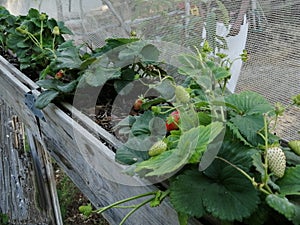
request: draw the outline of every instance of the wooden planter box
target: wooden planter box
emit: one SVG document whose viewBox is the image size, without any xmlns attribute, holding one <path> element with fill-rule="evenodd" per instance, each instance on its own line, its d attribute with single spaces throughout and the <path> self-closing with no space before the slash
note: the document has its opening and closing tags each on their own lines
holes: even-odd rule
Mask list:
<svg viewBox="0 0 300 225">
<path fill-rule="evenodd" d="M 147 192 L 158 189 L 153 185 L 146 185 L 146 183 L 136 178 L 125 175 L 121 171 L 125 168 L 114 161 L 114 154 L 108 146 L 115 146 L 119 144 L 115 137 L 96 124 L 90 119 L 68 104 L 63 104 L 64 111 L 59 108 L 55 105 L 51 104 L 43 110 L 45 120 L 37 118 L 25 103 L 25 94 L 30 92 L 37 96 L 39 93 L 37 85 L 4 59 L 0 56 L 0 96 L 14 109 L 25 124 L 26 128 L 30 130 L 35 138 L 50 154 L 85 195 L 87 196 L 94 206 L 99 207 L 105 206 L 119 200 Z M 127 220 L 126 224 L 135 225 L 143 224 L 154 225 L 178 224 L 177 218 L 177 214 L 168 201 L 164 201 L 159 207 L 151 208 L 149 206 L 143 207 L 135 213 Z M 103 214 L 110 224 L 118 224 L 128 212 L 126 209 L 112 209 Z M 201 223 L 195 220 L 191 220 L 190 224 L 196 225 Z M 72 118 L 67 113 L 65 112 L 72 112 Z M 132 185 L 125 185 L 124 181 Z"/>
</svg>

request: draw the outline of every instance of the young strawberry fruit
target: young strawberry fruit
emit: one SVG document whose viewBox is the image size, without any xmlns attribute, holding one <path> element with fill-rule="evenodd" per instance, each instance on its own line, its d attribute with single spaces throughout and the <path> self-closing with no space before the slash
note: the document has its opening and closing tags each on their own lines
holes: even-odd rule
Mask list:
<svg viewBox="0 0 300 225">
<path fill-rule="evenodd" d="M 178 125 L 180 121 L 180 116 L 178 111 L 176 110 L 177 111 L 173 111 L 168 118 L 166 123 L 166 127 L 167 131 L 177 130 L 179 129 Z"/>
<path fill-rule="evenodd" d="M 183 86 L 176 86 L 175 91 L 176 100 L 181 103 L 185 103 L 184 104 L 189 102 L 190 100 L 190 96 L 189 94 Z"/>
<path fill-rule="evenodd" d="M 286 158 L 284 153 L 281 148 L 277 147 L 271 147 L 273 148 L 268 148 L 267 151 L 266 155 L 268 163 L 268 166 L 271 172 L 273 172 L 274 175 L 280 178 L 284 176 L 286 165 Z"/>
<path fill-rule="evenodd" d="M 139 98 L 139 99 L 136 100 L 133 106 L 133 108 L 135 111 L 139 111 L 140 110 L 143 103 L 143 100 Z"/>
<path fill-rule="evenodd" d="M 154 143 L 151 148 L 150 148 L 148 153 L 150 157 L 151 156 L 152 158 L 152 156 L 156 156 L 160 154 L 165 151 L 166 151 L 167 147 L 167 144 L 166 143 L 162 141 L 157 141 L 159 142 Z"/>
<path fill-rule="evenodd" d="M 288 145 L 296 154 L 300 156 L 300 140 L 292 140 L 294 141 L 290 141 L 288 144 Z"/>
</svg>

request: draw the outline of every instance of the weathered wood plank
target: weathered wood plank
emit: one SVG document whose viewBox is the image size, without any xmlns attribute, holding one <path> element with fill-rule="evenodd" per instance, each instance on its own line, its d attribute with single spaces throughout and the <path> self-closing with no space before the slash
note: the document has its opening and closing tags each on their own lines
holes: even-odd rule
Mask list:
<svg viewBox="0 0 300 225">
<path fill-rule="evenodd" d="M 114 153 L 103 143 L 91 133 L 60 109 L 53 104 L 51 104 L 43 110 L 45 117 L 45 121 L 40 120 L 41 135 L 42 139 L 40 142 L 44 142 L 47 149 L 53 157 L 81 190 L 91 201 L 94 205 L 98 207 L 107 205 L 119 200 L 158 189 L 149 182 L 145 181 L 129 176 L 123 174 L 124 167 L 114 161 Z M 30 90 L 23 83 L 25 78 L 22 78 L 22 83 L 18 78 L 19 72 L 15 71 L 13 75 L 6 67 L 10 65 L 1 64 L 0 58 L 0 95 L 5 96 L 5 101 L 12 105 L 16 110 L 34 135 L 38 137 L 40 135 L 35 118 L 30 111 L 23 103 L 24 94 Z M 151 225 L 174 224 L 178 224 L 177 218 L 177 214 L 167 201 L 164 201 L 160 207 L 156 208 L 144 207 L 140 209 L 138 213 L 129 218 L 126 224 L 147 224 Z M 112 224 L 118 224 L 126 213 L 124 209 L 113 209 L 104 214 L 107 220 Z M 111 144 L 116 144 L 116 139 L 101 128 L 97 128 L 93 133 L 99 134 Z M 93 122 L 82 116 L 78 111 L 74 110 L 78 118 L 83 117 L 87 124 Z M 191 224 L 201 224 L 196 221 L 191 221 Z M 34 94 L 39 95 L 38 91 L 33 90 Z M 29 87 L 33 87 L 32 83 Z M 13 92 L 13 96 L 9 95 Z M 69 104 L 68 108 L 71 109 Z"/>
<path fill-rule="evenodd" d="M 54 222 L 56 221 L 51 207 L 51 201 L 47 200 L 48 204 L 43 206 L 39 203 L 40 196 L 50 197 L 47 188 L 48 184 L 43 175 L 38 176 L 33 169 L 33 159 L 29 152 L 24 150 L 24 130 L 22 124 L 18 119 L 10 107 L 8 107 L 0 98 L 0 125 L 1 129 L 0 142 L 0 153 L 1 157 L 0 162 L 0 212 L 8 215 L 11 224 L 23 224 L 34 225 L 39 224 L 43 225 L 54 224 L 63 224 Z M 35 183 L 39 177 L 46 187 L 43 193 L 37 191 L 40 187 Z"/>
</svg>

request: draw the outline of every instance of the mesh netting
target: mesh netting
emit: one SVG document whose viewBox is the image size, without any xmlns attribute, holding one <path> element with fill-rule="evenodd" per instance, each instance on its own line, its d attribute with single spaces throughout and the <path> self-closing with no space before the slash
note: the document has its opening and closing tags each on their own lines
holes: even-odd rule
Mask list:
<svg viewBox="0 0 300 225">
<path fill-rule="evenodd" d="M 236 91 L 249 90 L 253 90 L 259 92 L 267 98 L 273 103 L 280 102 L 286 105 L 290 103 L 291 96 L 300 93 L 300 76 L 299 72 L 300 64 L 300 48 L 299 44 L 300 38 L 300 0 L 293 1 L 261 1 L 259 9 L 255 12 L 256 26 L 249 29 L 246 48 L 248 50 L 250 57 L 248 62 L 244 64 L 239 79 Z M 277 133 L 287 140 L 299 139 L 300 121 L 300 109 L 295 107 L 289 109 L 279 121 Z"/>
<path fill-rule="evenodd" d="M 233 49 L 229 49 L 229 53 L 233 52 L 233 58 L 238 56 L 242 47 L 246 45 L 250 58 L 243 66 L 237 66 L 232 72 L 237 74 L 230 87 L 237 92 L 244 90 L 252 90 L 260 93 L 269 99 L 272 103 L 280 102 L 286 105 L 290 102 L 290 96 L 300 93 L 300 81 L 298 71 L 300 64 L 298 43 L 300 39 L 300 0 L 224 0 L 220 1 L 214 0 L 111 0 L 14 0 L 8 1 L 2 0 L 0 2 L 8 8 L 14 14 L 25 14 L 30 7 L 35 7 L 55 18 L 65 21 L 66 25 L 73 31 L 75 40 L 79 43 L 85 42 L 95 47 L 101 47 L 104 43 L 105 39 L 111 37 L 128 37 L 133 30 L 138 36 L 147 39 L 169 41 L 187 47 L 199 46 L 203 37 L 203 26 L 207 23 L 207 30 L 210 30 L 209 23 L 210 13 L 214 11 L 217 21 L 224 24 L 229 19 L 232 28 L 237 21 L 240 11 L 245 10 L 247 17 L 247 23 L 244 19 L 245 30 L 243 29 L 244 34 L 233 34 L 232 38 L 227 36 L 230 29 L 223 29 L 222 25 L 216 27 L 218 35 L 231 43 Z M 287 140 L 299 139 L 300 121 L 300 110 L 295 108 L 290 108 L 280 122 L 277 133 Z M 238 49 L 234 49 L 236 45 L 241 45 Z M 224 3 L 224 9 L 220 3 Z"/>
</svg>

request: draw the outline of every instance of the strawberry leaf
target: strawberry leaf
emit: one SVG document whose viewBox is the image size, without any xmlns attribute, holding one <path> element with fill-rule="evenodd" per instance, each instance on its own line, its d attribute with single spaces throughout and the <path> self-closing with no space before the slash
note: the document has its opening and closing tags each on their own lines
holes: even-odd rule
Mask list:
<svg viewBox="0 0 300 225">
<path fill-rule="evenodd" d="M 46 91 L 41 93 L 37 98 L 35 103 L 35 107 L 39 109 L 43 109 L 44 108 L 53 100 L 59 95 L 59 92 L 55 90 L 46 90 Z"/>
<path fill-rule="evenodd" d="M 152 62 L 150 61 L 156 62 L 158 61 L 160 52 L 159 51 L 155 46 L 151 44 L 146 44 L 148 45 L 145 45 L 142 49 L 140 53 L 142 56 L 144 61 L 148 61 Z"/>
<path fill-rule="evenodd" d="M 222 166 L 219 171 L 215 170 L 215 178 L 211 180 L 207 179 L 201 185 L 205 186 L 207 190 L 203 193 L 203 202 L 208 212 L 209 212 L 214 216 L 223 220 L 227 220 L 231 221 L 236 220 L 241 220 L 246 217 L 249 217 L 256 209 L 258 205 L 259 201 L 258 193 L 249 180 L 242 175 L 233 168 L 228 166 L 224 168 Z"/>
<path fill-rule="evenodd" d="M 273 107 L 271 105 L 264 97 L 254 92 L 249 91 L 245 91 L 238 94 L 234 94 L 230 95 L 225 98 L 226 105 L 229 110 L 230 120 L 230 129 L 234 131 L 238 138 L 242 140 L 245 144 L 248 142 L 252 145 L 258 146 L 257 145 L 263 142 L 262 138 L 257 134 L 264 126 L 263 114 L 273 111 Z"/>
<path fill-rule="evenodd" d="M 171 203 L 178 212 L 188 214 L 189 216 L 202 217 L 205 213 L 210 213 L 219 219 L 231 221 L 236 220 L 240 220 L 251 215 L 257 207 L 259 200 L 257 192 L 249 181 L 232 167 L 227 166 L 222 170 L 218 170 L 218 173 L 215 174 L 214 178 L 210 178 L 201 173 L 197 169 L 189 170 L 176 178 L 171 184 L 170 188 L 171 194 L 170 192 Z"/>
<path fill-rule="evenodd" d="M 264 97 L 257 93 L 250 91 L 244 91 L 242 92 L 237 94 L 233 94 L 226 97 L 225 99 L 226 103 L 228 103 L 235 106 L 235 107 L 239 109 L 240 113 L 240 114 L 244 115 L 245 114 L 251 115 L 252 114 L 261 114 L 266 113 L 274 109 L 272 107 L 271 105 Z"/>
<path fill-rule="evenodd" d="M 184 215 L 188 215 L 192 217 L 202 217 L 206 212 L 202 201 L 203 193 L 205 192 L 205 188 L 202 184 L 202 180 L 204 180 L 204 178 L 200 172 L 196 170 L 188 170 L 190 171 L 185 171 L 185 173 L 179 176 L 171 183 L 170 188 L 170 199 L 173 206 L 177 212 Z"/>
<path fill-rule="evenodd" d="M 187 132 L 182 135 L 179 141 L 178 145 L 176 149 L 167 151 L 155 157 L 150 158 L 150 159 L 137 165 L 136 173 L 144 170 L 150 170 L 146 174 L 146 176 L 159 176 L 171 173 L 176 172 L 184 166 L 188 161 L 192 153 L 195 149 L 197 145 L 197 141 L 199 136 L 199 129 L 195 128 Z"/>
<path fill-rule="evenodd" d="M 294 225 L 300 225 L 300 199 L 298 195 L 297 198 L 296 198 L 290 201 L 294 204 L 295 210 L 295 215 L 293 219 L 293 221 Z"/>
<path fill-rule="evenodd" d="M 179 73 L 183 75 L 191 76 L 201 74 L 201 69 L 202 67 L 200 62 L 196 55 L 184 54 L 178 56 L 178 60 L 181 65 L 179 68 Z"/>
<path fill-rule="evenodd" d="M 282 179 L 278 180 L 277 184 L 280 186 L 280 193 L 284 195 L 287 195 L 300 194 L 300 165 L 298 165 L 294 167 L 290 167 L 286 169 L 284 177 Z"/>
<path fill-rule="evenodd" d="M 176 172 L 189 162 L 193 155 L 193 161 L 199 161 L 199 158 L 202 152 L 206 150 L 208 144 L 221 132 L 223 128 L 222 123 L 216 122 L 206 126 L 199 126 L 183 133 L 180 137 L 177 147 L 175 149 L 167 151 L 155 157 L 150 158 L 150 159 L 139 164 L 137 166 L 136 172 L 147 171 L 146 176 L 159 176 L 167 174 Z"/>
<path fill-rule="evenodd" d="M 284 197 L 280 197 L 277 195 L 273 194 L 269 194 L 266 198 L 266 201 L 270 207 L 274 209 L 285 216 L 287 219 L 292 220 L 296 213 L 296 209 L 294 204 L 291 203 L 288 199 Z"/>
<path fill-rule="evenodd" d="M 156 116 L 155 117 L 151 111 L 147 111 L 140 116 L 134 117 L 129 117 L 127 121 L 123 121 L 124 125 L 120 124 L 119 126 L 125 126 L 129 129 L 125 129 L 128 131 L 129 135 L 127 142 L 117 149 L 115 159 L 120 162 L 129 165 L 149 159 L 148 151 L 154 143 L 162 139 L 165 135 L 165 122 L 160 117 Z"/>
<path fill-rule="evenodd" d="M 109 80 L 116 78 L 120 78 L 121 74 L 120 68 L 116 67 L 109 67 L 106 65 L 107 61 L 106 62 L 107 59 L 101 57 L 91 64 L 89 68 L 84 72 L 83 77 L 84 81 L 88 84 L 95 87 L 103 85 Z"/>
<path fill-rule="evenodd" d="M 141 150 L 143 149 L 138 149 L 138 146 L 133 146 L 131 149 L 131 147 L 134 143 L 138 143 L 138 141 L 135 142 L 131 141 L 133 142 L 129 142 L 125 143 L 128 145 L 123 145 L 117 149 L 116 155 L 115 156 L 115 160 L 120 163 L 126 164 L 127 165 L 131 165 L 137 162 L 141 162 L 148 159 L 149 157 L 147 149 Z M 145 148 L 146 144 L 142 147 Z M 149 149 L 151 147 L 150 145 Z"/>
<path fill-rule="evenodd" d="M 61 45 L 60 46 L 57 50 L 56 55 L 57 53 L 57 61 L 58 65 L 55 65 L 59 68 L 71 68 L 75 69 L 76 68 L 80 68 L 82 62 L 79 55 L 79 49 L 73 45 L 74 44 L 70 41 L 68 41 Z"/>
<path fill-rule="evenodd" d="M 257 146 L 261 141 L 262 143 L 262 138 L 256 133 L 263 128 L 264 124 L 263 118 L 260 114 L 256 114 L 254 115 L 249 115 L 245 116 L 237 115 L 231 118 L 230 121 L 239 130 L 241 134 L 247 141 L 251 143 L 251 145 Z"/>
</svg>

